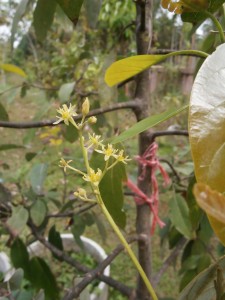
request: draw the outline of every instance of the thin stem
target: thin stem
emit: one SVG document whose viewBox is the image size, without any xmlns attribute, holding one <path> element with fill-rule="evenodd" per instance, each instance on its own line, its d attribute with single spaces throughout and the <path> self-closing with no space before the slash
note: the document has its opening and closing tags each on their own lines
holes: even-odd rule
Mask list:
<svg viewBox="0 0 225 300">
<path fill-rule="evenodd" d="M 82 133 L 82 129 L 78 130 L 80 145 L 81 147 L 84 160 L 87 171 L 88 176 L 90 172 L 90 168 L 88 158 L 87 151 L 84 145 L 84 141 Z"/>
<path fill-rule="evenodd" d="M 98 199 L 99 204 L 103 213 L 107 219 L 117 236 L 126 250 L 132 261 L 137 269 L 147 288 L 153 300 L 158 300 L 158 298 L 152 286 L 143 269 L 137 259 L 134 253 L 131 248 L 122 234 L 111 216 L 108 211 L 104 204 L 103 200 L 101 198 L 100 193 L 98 196 L 96 195 Z"/>
<path fill-rule="evenodd" d="M 215 16 L 211 13 L 207 11 L 203 12 L 212 20 L 215 26 L 216 26 L 218 30 L 220 35 L 221 43 L 225 43 L 225 38 L 224 34 L 223 29 L 220 23 Z"/>
<path fill-rule="evenodd" d="M 97 185 L 97 187 L 91 182 L 90 181 L 91 187 L 96 197 L 97 202 L 106 218 L 116 234 L 124 247 L 129 255 L 132 261 L 137 269 L 147 288 L 153 300 L 158 300 L 157 296 L 149 280 L 131 248 L 122 234 L 113 219 L 105 206 L 100 194 L 99 188 Z M 82 127 L 78 129 L 79 138 L 85 164 L 87 171 L 88 175 L 90 172 L 90 168 L 88 158 L 87 151 L 84 145 L 84 141 L 82 133 Z"/>
<path fill-rule="evenodd" d="M 178 50 L 180 51 L 176 51 L 171 53 L 166 54 L 165 57 L 168 57 L 180 55 L 188 55 L 195 56 L 199 57 L 206 58 L 210 55 L 209 54 L 205 52 L 196 50 Z"/>
</svg>

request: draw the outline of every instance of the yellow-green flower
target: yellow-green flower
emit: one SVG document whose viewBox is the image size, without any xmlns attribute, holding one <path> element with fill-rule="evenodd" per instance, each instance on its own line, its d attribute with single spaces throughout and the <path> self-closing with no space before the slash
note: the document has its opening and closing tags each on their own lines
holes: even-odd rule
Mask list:
<svg viewBox="0 0 225 300">
<path fill-rule="evenodd" d="M 93 147 L 95 149 L 96 149 L 100 146 L 102 146 L 102 141 L 104 141 L 99 139 L 101 139 L 101 135 L 96 135 L 95 133 L 91 134 L 93 135 L 89 134 L 89 143 L 88 148 Z"/>
<path fill-rule="evenodd" d="M 97 122 L 97 118 L 94 116 L 92 116 L 88 118 L 88 123 L 91 124 L 91 125 L 96 123 Z"/>
<path fill-rule="evenodd" d="M 59 164 L 59 168 L 60 167 L 64 168 L 64 172 L 66 172 L 66 168 L 71 167 L 69 165 L 70 161 L 71 163 L 72 161 L 73 160 L 65 161 L 62 157 Z"/>
<path fill-rule="evenodd" d="M 74 194 L 75 196 L 80 198 L 83 199 L 88 200 L 87 195 L 85 190 L 81 188 L 78 188 L 76 193 L 75 191 Z"/>
<path fill-rule="evenodd" d="M 118 155 L 113 156 L 117 159 L 116 160 L 125 164 L 127 164 L 127 161 L 130 161 L 131 159 L 130 160 L 128 156 L 124 156 L 124 150 L 120 150 Z"/>
<path fill-rule="evenodd" d="M 96 186 L 98 186 L 101 180 L 102 176 L 102 172 L 98 167 L 98 171 L 96 172 L 91 168 L 90 167 L 89 175 L 87 174 L 86 173 L 83 177 L 84 180 L 92 183 Z"/>
<path fill-rule="evenodd" d="M 68 126 L 70 121 L 73 125 L 74 123 L 73 117 L 77 116 L 77 114 L 75 110 L 75 106 L 70 105 L 69 107 L 65 104 L 63 104 L 61 109 L 60 107 L 57 111 L 61 116 L 62 117 L 57 116 L 55 117 L 59 119 L 55 122 L 52 124 L 57 124 L 61 122 L 62 120 Z"/>
<path fill-rule="evenodd" d="M 104 158 L 105 161 L 109 160 L 109 158 L 113 156 L 114 158 L 115 156 L 115 155 L 118 150 L 113 148 L 114 147 L 110 144 L 109 143 L 106 149 L 105 146 L 102 146 L 102 150 L 94 150 L 105 155 Z"/>
</svg>

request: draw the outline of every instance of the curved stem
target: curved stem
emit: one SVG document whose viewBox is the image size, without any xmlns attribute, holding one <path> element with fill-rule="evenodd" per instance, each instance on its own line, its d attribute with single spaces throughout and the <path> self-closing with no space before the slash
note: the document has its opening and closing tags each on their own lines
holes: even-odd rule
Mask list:
<svg viewBox="0 0 225 300">
<path fill-rule="evenodd" d="M 209 54 L 205 52 L 197 50 L 178 50 L 180 51 L 176 51 L 166 54 L 165 57 L 168 57 L 180 55 L 188 55 L 195 56 L 199 57 L 206 58 L 210 55 Z"/>
<path fill-rule="evenodd" d="M 100 193 L 98 196 L 96 195 L 98 199 L 99 206 L 100 206 L 103 213 L 113 229 L 117 236 L 127 252 L 135 266 L 138 271 L 148 290 L 153 300 L 158 300 L 158 298 L 149 280 L 140 264 L 130 246 L 120 231 L 118 227 L 109 213 L 107 209 L 104 204 L 103 200 L 101 198 Z"/>
<path fill-rule="evenodd" d="M 215 16 L 211 13 L 207 11 L 203 12 L 212 20 L 214 24 L 217 28 L 219 32 L 221 41 L 223 43 L 225 43 L 225 38 L 224 34 L 223 29 L 220 23 Z"/>
</svg>

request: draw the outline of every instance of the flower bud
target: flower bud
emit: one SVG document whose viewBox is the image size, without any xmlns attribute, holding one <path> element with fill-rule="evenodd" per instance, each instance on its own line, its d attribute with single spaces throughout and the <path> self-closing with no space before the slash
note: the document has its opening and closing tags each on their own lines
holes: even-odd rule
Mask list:
<svg viewBox="0 0 225 300">
<path fill-rule="evenodd" d="M 90 104 L 88 98 L 86 98 L 82 105 L 82 115 L 85 117 L 89 112 L 90 108 Z"/>
<path fill-rule="evenodd" d="M 91 116 L 93 117 L 88 118 L 88 123 L 91 124 L 95 124 L 97 122 L 97 118 L 95 116 Z"/>
</svg>

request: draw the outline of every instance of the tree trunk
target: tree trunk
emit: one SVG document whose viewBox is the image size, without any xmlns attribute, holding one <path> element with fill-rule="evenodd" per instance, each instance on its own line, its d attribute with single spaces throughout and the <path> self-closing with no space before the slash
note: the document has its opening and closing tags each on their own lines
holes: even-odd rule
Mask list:
<svg viewBox="0 0 225 300">
<path fill-rule="evenodd" d="M 152 0 L 136 0 L 136 32 L 137 54 L 147 54 L 150 49 L 152 33 L 152 13 L 153 5 Z M 150 225 L 151 227 L 150 218 L 151 213 L 148 205 L 142 205 L 137 207 L 137 215 L 136 224 L 137 234 L 145 237 L 144 241 L 140 241 L 138 245 L 138 255 L 140 263 L 149 279 L 151 275 L 151 256 Z M 136 118 L 139 121 L 145 118 L 150 114 L 148 112 L 150 100 L 150 92 L 149 70 L 146 70 L 136 77 L 136 82 L 135 99 L 139 102 L 139 106 L 135 111 Z M 136 294 L 136 300 L 147 300 L 151 299 L 145 285 L 139 275 Z M 139 155 L 142 155 L 148 146 L 152 143 L 152 139 L 148 132 L 145 132 L 139 135 Z M 142 181 L 138 180 L 138 187 L 146 194 L 150 194 L 151 190 L 151 184 L 149 184 L 151 170 L 147 170 L 145 178 Z M 141 172 L 141 168 L 139 166 L 139 176 Z"/>
</svg>

